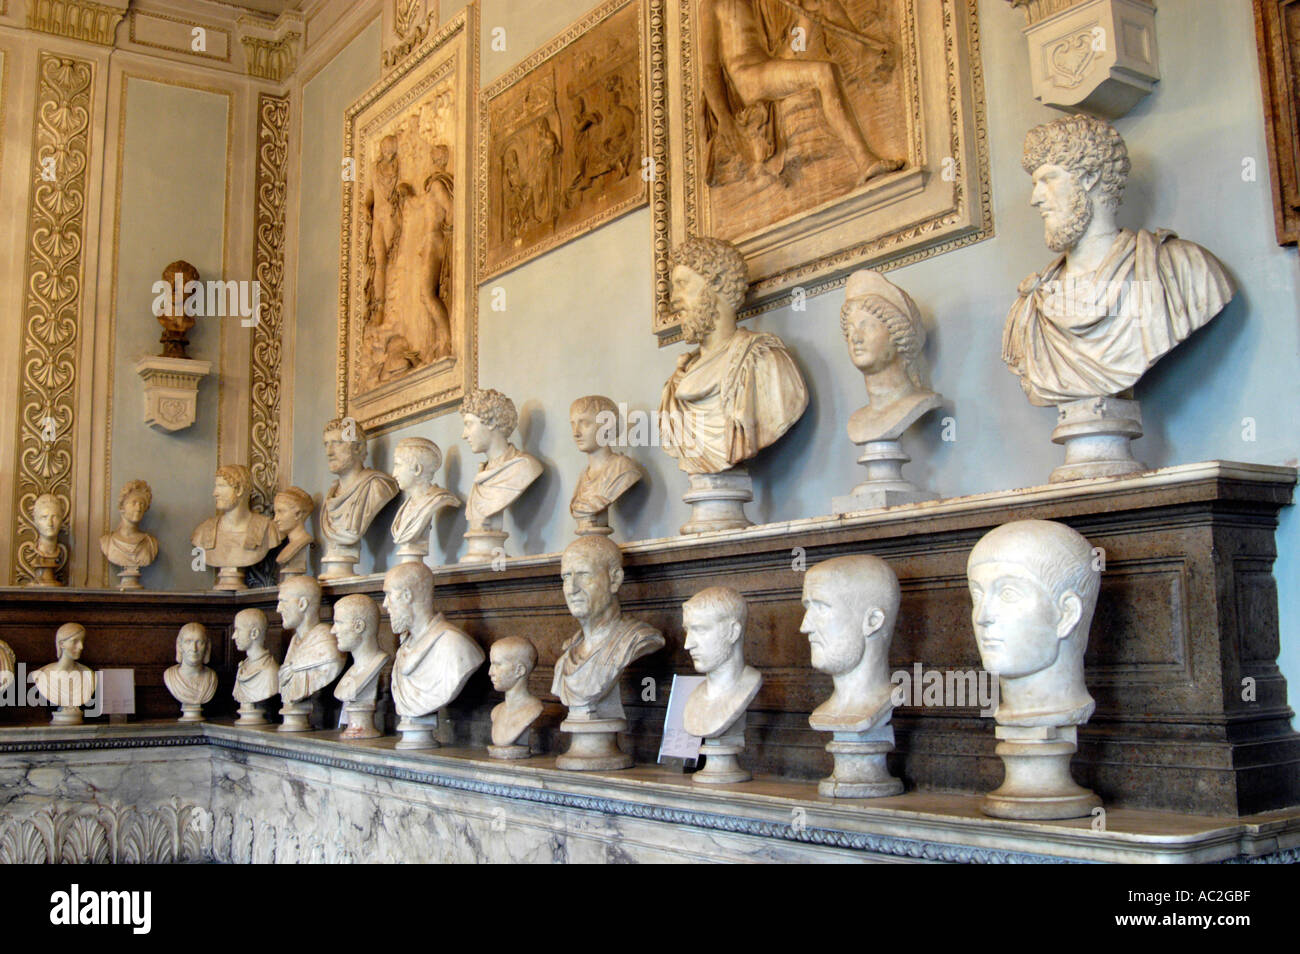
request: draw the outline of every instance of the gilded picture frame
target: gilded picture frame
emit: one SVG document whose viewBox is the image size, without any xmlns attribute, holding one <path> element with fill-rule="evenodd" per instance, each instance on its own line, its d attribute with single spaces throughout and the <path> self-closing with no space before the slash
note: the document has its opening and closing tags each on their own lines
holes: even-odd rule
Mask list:
<svg viewBox="0 0 1300 954">
<path fill-rule="evenodd" d="M 340 274 L 337 410 L 340 415 L 353 418 L 374 434 L 455 408 L 477 381 L 477 284 L 475 280 L 472 229 L 472 148 L 479 64 L 478 8 L 472 3 L 423 42 L 346 111 L 344 126 L 344 176 Z"/>
<path fill-rule="evenodd" d="M 992 236 L 985 107 L 976 0 L 675 0 L 669 22 L 669 168 L 667 201 L 655 202 L 654 257 L 656 298 L 653 329 L 664 345 L 681 334 L 669 305 L 671 248 L 691 235 L 708 235 L 736 242 L 750 266 L 751 287 L 742 316 L 841 286 L 850 271 L 863 267 L 889 269 Z"/>
<path fill-rule="evenodd" d="M 481 282 L 490 280 L 646 204 L 657 168 L 652 158 L 649 130 L 654 103 L 663 103 L 663 0 L 606 0 L 480 92 L 477 158 L 478 225 L 476 258 Z M 659 69 L 651 68 L 651 49 L 657 50 Z"/>
</svg>

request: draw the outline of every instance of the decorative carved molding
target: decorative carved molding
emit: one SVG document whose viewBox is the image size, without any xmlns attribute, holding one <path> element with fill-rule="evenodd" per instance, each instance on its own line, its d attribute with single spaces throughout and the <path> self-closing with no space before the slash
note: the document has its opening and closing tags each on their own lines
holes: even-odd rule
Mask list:
<svg viewBox="0 0 1300 954">
<path fill-rule="evenodd" d="M 60 801 L 27 814 L 6 817 L 0 824 L 0 864 L 65 863 L 161 863 L 211 861 L 212 816 L 200 806 L 173 798 L 170 803 L 155 807 L 112 805 Z"/>
<path fill-rule="evenodd" d="M 90 118 L 94 72 L 93 62 L 41 52 L 38 61 L 31 173 L 33 182 L 27 222 L 26 298 L 23 313 L 15 481 L 12 581 L 21 582 L 34 577 L 37 534 L 30 518 L 31 505 L 42 493 L 52 493 L 64 503 L 65 513 L 71 514 L 78 328 L 81 299 L 86 192 L 88 175 Z M 67 549 L 61 545 L 58 576 L 67 565 Z"/>
<path fill-rule="evenodd" d="M 302 35 L 296 32 L 289 32 L 279 39 L 273 40 L 245 35 L 239 37 L 245 53 L 245 69 L 249 75 L 277 82 L 281 82 L 293 72 L 297 65 L 300 52 Z"/>
<path fill-rule="evenodd" d="M 248 458 L 253 479 L 252 505 L 261 512 L 269 512 L 277 485 L 280 438 L 279 430 L 282 345 L 289 106 L 289 97 L 261 93 L 258 100 L 258 158 L 256 175 L 255 228 L 253 275 L 260 284 L 261 313 L 253 329 L 250 362 L 250 426 Z"/>
<path fill-rule="evenodd" d="M 140 358 L 136 365 L 136 371 L 143 380 L 145 397 L 144 423 L 172 432 L 186 428 L 193 424 L 197 415 L 197 394 L 200 380 L 211 372 L 211 361 L 182 358 L 170 358 L 151 355 Z"/>
<path fill-rule="evenodd" d="M 1293 0 L 1254 0 L 1254 11 L 1273 199 L 1277 242 L 1281 245 L 1296 245 L 1300 237 L 1300 92 L 1297 80 L 1300 76 L 1300 5 Z"/>
<path fill-rule="evenodd" d="M 120 7 L 91 2 L 87 0 L 29 0 L 26 24 L 29 29 L 64 37 L 86 41 L 107 46 L 114 46 L 117 26 L 126 14 L 126 3 Z"/>
<path fill-rule="evenodd" d="M 1027 19 L 1027 24 L 1031 26 L 1044 19 L 1087 1 L 1085 0 L 1008 0 L 1012 7 L 1023 10 Z"/>
</svg>

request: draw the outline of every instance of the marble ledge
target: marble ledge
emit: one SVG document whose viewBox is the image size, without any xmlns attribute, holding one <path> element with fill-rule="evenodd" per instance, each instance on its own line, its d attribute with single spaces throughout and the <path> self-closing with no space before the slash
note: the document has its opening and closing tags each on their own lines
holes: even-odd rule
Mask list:
<svg viewBox="0 0 1300 954">
<path fill-rule="evenodd" d="M 554 756 L 541 756 L 504 766 L 476 750 L 446 748 L 426 753 L 398 752 L 392 736 L 366 742 L 343 742 L 335 730 L 288 736 L 269 728 L 246 728 L 224 723 L 188 724 L 157 722 L 119 726 L 0 728 L 0 759 L 72 757 L 72 753 L 132 748 L 210 746 L 214 768 L 228 754 L 254 770 L 259 763 L 285 770 L 295 761 L 337 772 L 427 786 L 469 798 L 505 799 L 524 807 L 576 810 L 658 826 L 753 837 L 773 843 L 856 851 L 884 858 L 933 861 L 1183 863 L 1295 860 L 1300 853 L 1300 807 L 1241 818 L 1219 818 L 1130 809 L 1106 810 L 1104 831 L 1093 831 L 1091 818 L 1058 822 L 1024 822 L 987 818 L 979 812 L 980 796 L 917 792 L 871 800 L 832 800 L 817 795 L 816 784 L 760 776 L 748 784 L 701 789 L 689 777 L 659 766 L 642 765 L 617 773 L 575 773 L 556 770 Z"/>
</svg>

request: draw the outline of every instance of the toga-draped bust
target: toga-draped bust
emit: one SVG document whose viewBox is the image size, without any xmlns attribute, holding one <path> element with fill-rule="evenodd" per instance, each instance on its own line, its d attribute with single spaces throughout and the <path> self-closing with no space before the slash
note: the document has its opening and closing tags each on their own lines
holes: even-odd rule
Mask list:
<svg viewBox="0 0 1300 954">
<path fill-rule="evenodd" d="M 100 549 L 107 561 L 114 566 L 126 568 L 142 568 L 151 565 L 156 559 L 158 552 L 158 541 L 153 535 L 140 531 L 138 537 L 133 541 L 126 539 L 119 530 L 100 537 Z"/>
<path fill-rule="evenodd" d="M 329 623 L 318 623 L 306 632 L 294 632 L 278 674 L 281 695 L 284 702 L 293 703 L 307 698 L 326 686 L 338 676 L 347 660 L 339 650 Z"/>
<path fill-rule="evenodd" d="M 339 480 L 334 482 L 322 503 L 319 516 L 321 531 L 326 540 L 337 545 L 350 546 L 358 543 L 379 511 L 398 494 L 398 485 L 391 477 L 377 470 L 367 468 L 360 471 L 348 490 L 342 490 Z"/>
<path fill-rule="evenodd" d="M 481 527 L 487 519 L 506 508 L 542 473 L 543 465 L 534 457 L 508 443 L 505 453 L 495 460 L 484 462 L 475 477 L 466 508 L 467 520 L 470 527 Z"/>
<path fill-rule="evenodd" d="M 398 510 L 392 523 L 391 534 L 394 543 L 401 545 L 420 539 L 428 533 L 430 522 L 438 509 L 459 505 L 460 499 L 453 493 L 443 488 L 433 485 L 428 493 L 407 496 Z"/>
<path fill-rule="evenodd" d="M 274 658 L 269 653 L 256 660 L 246 658 L 239 663 L 232 697 L 241 704 L 249 704 L 263 701 L 279 693 L 279 665 Z"/>
<path fill-rule="evenodd" d="M 580 476 L 570 504 L 571 514 L 578 519 L 590 518 L 606 509 L 644 476 L 644 471 L 638 463 L 627 455 L 613 452 L 598 470 L 593 464 L 586 467 Z"/>
<path fill-rule="evenodd" d="M 420 717 L 436 711 L 456 698 L 472 674 L 486 659 L 484 652 L 472 638 L 448 622 L 442 613 L 436 613 L 430 620 L 422 632 L 409 634 L 399 647 L 394 659 L 390 689 L 398 715 L 404 717 Z"/>
<path fill-rule="evenodd" d="M 660 431 L 664 451 L 678 460 L 679 468 L 688 474 L 720 473 L 755 456 L 761 450 L 778 440 L 800 417 L 808 405 L 808 391 L 793 357 L 776 335 L 738 328 L 723 347 L 704 358 L 698 349 L 679 359 L 678 367 L 663 388 L 660 412 L 671 423 Z"/>
<path fill-rule="evenodd" d="M 595 645 L 585 637 L 581 629 L 565 643 L 560 657 L 555 664 L 552 692 L 569 708 L 591 708 L 613 692 L 617 701 L 619 680 L 623 671 L 631 662 L 664 646 L 665 641 L 660 631 L 646 623 L 621 614 L 609 627 L 603 638 Z M 621 714 L 621 701 L 617 708 Z"/>
<path fill-rule="evenodd" d="M 217 687 L 217 673 L 207 666 L 188 668 L 180 663 L 167 669 L 164 673 L 164 684 L 173 697 L 184 704 L 191 705 L 202 705 L 211 700 L 215 694 Z"/>
</svg>

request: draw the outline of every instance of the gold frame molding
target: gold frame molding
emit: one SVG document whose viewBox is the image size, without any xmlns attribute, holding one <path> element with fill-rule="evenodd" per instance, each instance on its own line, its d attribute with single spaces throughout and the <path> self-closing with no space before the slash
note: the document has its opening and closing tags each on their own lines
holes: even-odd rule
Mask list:
<svg viewBox="0 0 1300 954">
<path fill-rule="evenodd" d="M 358 210 L 367 171 L 357 162 L 355 178 L 343 181 L 336 403 L 337 414 L 355 418 L 372 436 L 453 410 L 477 381 L 478 348 L 477 337 L 478 298 L 474 267 L 472 157 L 480 57 L 478 7 L 472 2 L 417 48 L 399 67 L 388 73 L 345 112 L 343 157 L 356 157 L 367 146 L 366 126 L 400 107 L 449 75 L 454 80 L 458 104 L 463 104 L 456 128 L 454 187 L 455 221 L 452 255 L 453 304 L 450 315 L 457 357 L 450 367 L 427 366 L 363 393 L 357 379 L 361 343 L 362 269 L 353 264 L 365 259 L 354 225 L 359 221 Z"/>
<path fill-rule="evenodd" d="M 886 270 L 977 242 L 993 235 L 984 88 L 975 0 L 902 0 L 906 81 L 910 85 L 909 160 L 904 170 L 806 214 L 800 214 L 741 236 L 737 242 L 749 261 L 752 281 L 743 317 L 841 286 L 852 269 L 868 267 Z M 654 245 L 655 311 L 651 324 L 662 346 L 678 339 L 681 331 L 669 307 L 671 247 L 691 235 L 708 234 L 696 127 L 700 98 L 696 50 L 698 0 L 676 0 L 669 41 L 671 77 L 668 197 L 654 200 Z"/>
<path fill-rule="evenodd" d="M 488 262 L 491 197 L 492 102 L 502 97 L 553 58 L 580 41 L 605 22 L 630 6 L 637 7 L 639 101 L 641 105 L 640 157 L 655 156 L 655 167 L 666 172 L 666 166 L 654 152 L 652 144 L 657 133 L 651 129 L 653 121 L 663 124 L 664 73 L 661 54 L 657 71 L 653 66 L 653 52 L 663 50 L 663 0 L 605 0 L 490 85 L 480 93 L 476 173 L 476 254 L 480 282 L 486 282 L 592 231 L 649 202 L 651 189 L 638 168 L 642 183 L 635 195 L 588 214 L 585 218 L 492 263 Z M 661 106 L 656 117 L 655 104 Z"/>
</svg>

